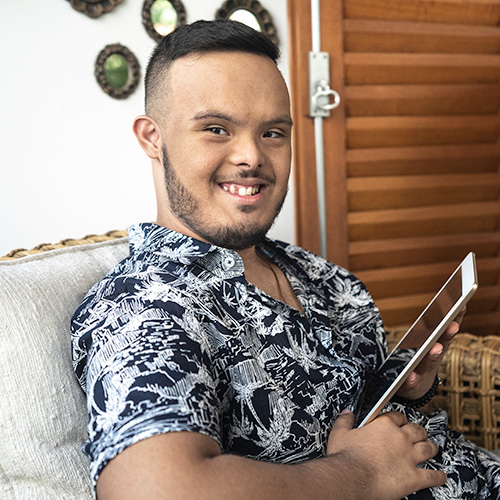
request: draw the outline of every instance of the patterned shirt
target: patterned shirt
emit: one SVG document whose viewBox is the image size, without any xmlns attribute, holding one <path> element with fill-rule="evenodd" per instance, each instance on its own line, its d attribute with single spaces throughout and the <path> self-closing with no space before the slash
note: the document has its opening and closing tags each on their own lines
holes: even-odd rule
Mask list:
<svg viewBox="0 0 500 500">
<path fill-rule="evenodd" d="M 88 293 L 72 321 L 74 368 L 81 384 L 88 394 L 89 438 L 83 449 L 91 461 L 92 476 L 94 480 L 107 462 L 126 447 L 144 438 L 169 431 L 194 431 L 206 434 L 216 440 L 223 451 L 267 461 L 294 463 L 324 455 L 329 432 L 337 415 L 345 408 L 354 408 L 367 373 L 379 366 L 385 354 L 384 333 L 378 312 L 364 286 L 348 272 L 294 246 L 267 240 L 262 251 L 287 275 L 305 314 L 276 300 L 246 281 L 242 259 L 236 252 L 201 242 L 153 224 L 138 224 L 129 230 L 130 255 Z"/>
<path fill-rule="evenodd" d="M 338 414 L 345 408 L 355 409 L 364 382 L 381 364 L 386 354 L 385 336 L 379 314 L 364 285 L 350 273 L 298 247 L 267 239 L 261 249 L 283 271 L 293 288 L 305 314 L 271 297 L 245 280 L 243 261 L 236 252 L 205 243 L 147 222 L 129 228 L 130 254 L 88 293 L 72 320 L 72 339 L 74 370 L 88 397 L 89 437 L 83 448 L 90 459 L 93 484 L 106 463 L 125 448 L 145 438 L 171 431 L 196 431 L 207 435 L 218 441 L 222 451 L 269 462 L 298 463 L 325 455 L 328 435 Z M 408 498 L 450 499 L 500 498 L 500 463 L 490 460 L 465 439 L 448 429 L 444 411 L 428 417 L 416 411 L 395 405 L 411 419 L 425 426 L 441 452 L 425 466 L 445 470 L 449 478 L 445 486 L 420 492 Z"/>
</svg>

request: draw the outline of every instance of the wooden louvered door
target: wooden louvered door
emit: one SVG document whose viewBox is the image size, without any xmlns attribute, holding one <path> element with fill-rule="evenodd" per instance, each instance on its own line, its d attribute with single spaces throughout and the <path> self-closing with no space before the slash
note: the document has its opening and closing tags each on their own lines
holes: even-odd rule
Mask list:
<svg viewBox="0 0 500 500">
<path fill-rule="evenodd" d="M 387 327 L 410 324 L 469 250 L 477 254 L 480 288 L 469 305 L 463 329 L 480 334 L 500 334 L 500 142 L 500 0 L 321 0 L 322 50 L 330 53 L 330 86 L 341 95 L 342 103 L 324 122 L 325 144 L 325 173 L 329 259 L 351 270 L 365 282 L 380 309 Z M 314 164 L 313 120 L 309 118 L 308 75 L 308 53 L 311 49 L 310 4 L 308 0 L 289 0 L 292 98 L 295 124 L 294 153 L 298 245 L 319 252 Z"/>
</svg>

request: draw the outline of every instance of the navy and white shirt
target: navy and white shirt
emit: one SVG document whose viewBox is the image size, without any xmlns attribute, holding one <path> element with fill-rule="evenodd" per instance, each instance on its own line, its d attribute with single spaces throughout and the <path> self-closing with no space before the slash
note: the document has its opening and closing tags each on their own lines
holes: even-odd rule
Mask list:
<svg viewBox="0 0 500 500">
<path fill-rule="evenodd" d="M 172 431 L 194 431 L 208 435 L 218 442 L 222 451 L 270 462 L 295 463 L 324 456 L 328 435 L 337 416 L 345 408 L 354 409 L 365 380 L 382 362 L 386 354 L 384 330 L 378 311 L 363 284 L 347 271 L 297 247 L 268 239 L 262 249 L 286 275 L 305 313 L 276 300 L 245 280 L 243 261 L 236 252 L 199 241 L 153 224 L 143 223 L 129 229 L 130 254 L 88 293 L 72 320 L 73 368 L 88 397 L 89 437 L 83 448 L 90 459 L 93 484 L 106 463 L 128 446 L 151 436 Z M 440 417 L 421 422 L 449 437 Z"/>
</svg>

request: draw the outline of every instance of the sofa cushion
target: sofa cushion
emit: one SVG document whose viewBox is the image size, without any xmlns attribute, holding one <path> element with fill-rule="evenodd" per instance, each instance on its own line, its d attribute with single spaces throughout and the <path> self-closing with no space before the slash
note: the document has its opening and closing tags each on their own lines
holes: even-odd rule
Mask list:
<svg viewBox="0 0 500 500">
<path fill-rule="evenodd" d="M 88 461 L 80 449 L 87 436 L 86 429 L 87 417 L 85 396 L 77 382 L 72 369 L 69 326 L 71 317 L 89 288 L 106 274 L 114 265 L 128 254 L 128 243 L 126 237 L 101 243 L 64 248 L 0 263 L 0 498 L 26 500 L 92 499 Z"/>
</svg>

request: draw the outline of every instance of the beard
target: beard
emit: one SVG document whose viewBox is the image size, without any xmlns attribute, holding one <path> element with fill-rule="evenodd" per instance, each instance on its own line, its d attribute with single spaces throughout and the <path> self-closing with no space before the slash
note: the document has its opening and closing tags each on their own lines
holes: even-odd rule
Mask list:
<svg viewBox="0 0 500 500">
<path fill-rule="evenodd" d="M 251 212 L 255 209 L 250 206 L 242 206 L 239 210 L 244 213 L 249 213 L 248 221 L 239 225 L 225 226 L 218 225 L 216 221 L 210 219 L 210 215 L 205 216 L 198 200 L 180 180 L 170 162 L 165 145 L 162 149 L 165 185 L 171 212 L 183 223 L 202 239 L 214 245 L 234 250 L 243 250 L 263 242 L 266 235 L 280 212 L 286 197 L 286 191 L 277 205 L 268 223 L 261 224 L 251 220 Z"/>
</svg>

